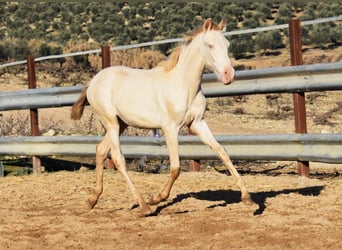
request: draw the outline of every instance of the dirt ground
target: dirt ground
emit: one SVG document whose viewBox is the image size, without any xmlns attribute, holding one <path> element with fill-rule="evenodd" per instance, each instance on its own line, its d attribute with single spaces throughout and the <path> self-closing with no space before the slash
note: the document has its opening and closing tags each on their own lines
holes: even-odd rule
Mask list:
<svg viewBox="0 0 342 250">
<path fill-rule="evenodd" d="M 342 203 L 342 178 L 310 179 L 300 178 L 294 175 L 267 176 L 263 175 L 244 175 L 243 178 L 256 205 L 248 206 L 240 202 L 240 192 L 233 183 L 232 177 L 213 171 L 191 172 L 183 172 L 177 181 L 169 199 L 153 208 L 157 216 L 141 218 L 132 196 L 121 176 L 113 170 L 106 170 L 104 180 L 104 192 L 98 204 L 93 210 L 89 210 L 85 203 L 90 189 L 94 184 L 95 171 L 59 172 L 44 174 L 40 176 L 7 177 L 0 179 L 0 249 L 231 249 L 341 249 L 342 217 L 341 211 Z M 145 198 L 160 190 L 167 180 L 168 174 L 152 174 L 129 172 L 132 178 Z"/>
</svg>

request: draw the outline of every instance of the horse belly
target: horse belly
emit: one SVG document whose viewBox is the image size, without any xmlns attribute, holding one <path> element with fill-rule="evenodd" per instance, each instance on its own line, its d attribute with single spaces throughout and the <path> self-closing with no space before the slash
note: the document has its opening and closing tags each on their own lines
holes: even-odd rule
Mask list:
<svg viewBox="0 0 342 250">
<path fill-rule="evenodd" d="M 152 96 L 149 95 L 145 96 L 144 90 L 140 90 L 125 96 L 121 96 L 112 101 L 116 102 L 115 105 L 118 115 L 127 125 L 142 128 L 159 128 L 161 125 L 161 115 L 162 111 L 158 108 L 158 104 L 154 101 Z"/>
<path fill-rule="evenodd" d="M 142 111 L 141 112 L 140 107 L 137 107 L 133 109 L 137 111 L 135 111 L 128 109 L 123 108 L 118 110 L 118 115 L 127 125 L 140 128 L 161 128 L 160 124 L 161 124 L 159 115 L 153 112 L 147 111 L 149 110 Z"/>
</svg>

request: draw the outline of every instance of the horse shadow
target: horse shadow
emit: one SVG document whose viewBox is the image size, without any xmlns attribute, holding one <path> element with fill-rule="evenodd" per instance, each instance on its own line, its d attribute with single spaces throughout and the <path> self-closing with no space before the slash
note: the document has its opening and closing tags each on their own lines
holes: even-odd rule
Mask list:
<svg viewBox="0 0 342 250">
<path fill-rule="evenodd" d="M 191 197 L 199 200 L 203 200 L 215 202 L 217 203 L 206 208 L 224 207 L 228 206 L 228 205 L 241 202 L 241 192 L 232 190 L 208 190 L 204 191 L 194 192 L 179 194 L 174 198 L 170 201 L 162 205 L 158 206 L 153 214 L 155 216 L 161 213 L 164 209 Z M 259 208 L 254 211 L 253 215 L 262 215 L 266 208 L 266 199 L 278 196 L 278 195 L 296 193 L 305 196 L 318 196 L 324 188 L 324 186 L 312 186 L 310 187 L 301 188 L 293 189 L 286 189 L 278 191 L 254 192 L 250 193 L 252 200 L 257 204 Z M 184 211 L 180 213 L 186 213 L 190 211 Z"/>
</svg>

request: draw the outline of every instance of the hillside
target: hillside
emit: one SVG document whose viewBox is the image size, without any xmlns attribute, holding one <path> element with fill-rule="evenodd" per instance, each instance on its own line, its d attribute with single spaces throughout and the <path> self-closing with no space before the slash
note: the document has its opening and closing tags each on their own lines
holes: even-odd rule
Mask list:
<svg viewBox="0 0 342 250">
<path fill-rule="evenodd" d="M 172 3 L 151 2 L 147 3 L 99 3 L 93 2 L 53 3 L 1 2 L 0 7 L 0 61 L 17 60 L 25 59 L 27 54 L 32 54 L 36 57 L 86 49 L 98 48 L 105 44 L 112 46 L 137 43 L 168 38 L 178 37 L 200 24 L 203 19 L 210 17 L 217 21 L 224 17 L 227 21 L 228 30 L 246 29 L 275 24 L 283 24 L 293 17 L 303 20 L 310 20 L 318 18 L 337 16 L 342 14 L 340 3 L 311 3 L 244 3 L 238 2 L 222 3 L 198 3 L 194 2 Z M 235 36 L 231 38 L 232 42 L 238 41 L 231 51 L 234 57 L 239 58 L 256 53 L 265 53 L 269 50 L 285 47 L 286 31 L 276 31 L 253 35 Z M 341 23 L 328 23 L 320 25 L 303 28 L 304 44 L 313 46 L 324 47 L 330 44 L 334 46 L 341 43 Z M 165 55 L 172 45 L 168 44 L 152 47 Z"/>
</svg>

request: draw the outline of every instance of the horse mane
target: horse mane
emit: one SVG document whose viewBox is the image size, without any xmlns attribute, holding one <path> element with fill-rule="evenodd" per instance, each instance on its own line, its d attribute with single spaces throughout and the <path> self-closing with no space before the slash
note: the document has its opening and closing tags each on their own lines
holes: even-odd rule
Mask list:
<svg viewBox="0 0 342 250">
<path fill-rule="evenodd" d="M 184 45 L 182 45 L 175 47 L 172 51 L 172 52 L 167 59 L 163 61 L 158 64 L 159 67 L 163 67 L 163 69 L 167 72 L 171 71 L 177 65 L 179 58 L 180 54 L 184 47 Z"/>
<path fill-rule="evenodd" d="M 159 63 L 158 66 L 163 68 L 166 72 L 168 72 L 175 68 L 178 62 L 179 58 L 180 55 L 183 49 L 193 41 L 196 36 L 200 34 L 204 31 L 203 26 L 198 26 L 193 30 L 184 35 L 183 40 L 183 44 L 180 45 L 174 48 L 171 53 L 167 59 Z M 211 30 L 220 30 L 219 25 L 213 22 L 212 23 Z"/>
</svg>

